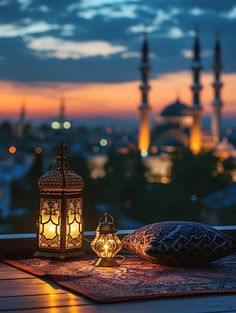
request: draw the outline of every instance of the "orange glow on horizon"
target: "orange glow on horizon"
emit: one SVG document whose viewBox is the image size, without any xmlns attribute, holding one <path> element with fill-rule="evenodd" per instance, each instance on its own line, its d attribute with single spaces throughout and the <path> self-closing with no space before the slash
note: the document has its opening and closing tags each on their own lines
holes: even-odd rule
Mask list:
<svg viewBox="0 0 236 313">
<path fill-rule="evenodd" d="M 59 115 L 59 100 L 62 95 L 66 98 L 66 117 L 95 117 L 100 116 L 123 117 L 138 117 L 139 113 L 138 109 L 141 99 L 139 88 L 139 81 L 120 83 L 44 83 L 32 84 L 3 81 L 0 84 L 1 91 L 0 104 L 0 118 L 14 117 L 18 117 L 22 103 L 22 99 L 25 99 L 27 118 L 35 118 L 54 117 Z M 191 104 L 192 98 L 191 91 L 189 87 L 192 81 L 191 73 L 188 71 L 183 72 L 171 73 L 159 76 L 159 77 L 150 81 L 151 88 L 150 95 L 150 104 L 152 108 L 151 116 L 155 117 L 157 113 L 161 111 L 163 107 L 176 100 L 177 94 L 179 94 L 182 101 Z M 224 86 L 222 90 L 223 108 L 223 114 L 236 114 L 236 95 L 235 91 L 236 81 L 236 74 L 224 74 L 223 77 Z M 203 113 L 210 113 L 213 96 L 213 90 L 211 85 L 213 80 L 213 75 L 205 72 L 202 76 L 203 89 L 201 94 L 202 98 Z"/>
</svg>

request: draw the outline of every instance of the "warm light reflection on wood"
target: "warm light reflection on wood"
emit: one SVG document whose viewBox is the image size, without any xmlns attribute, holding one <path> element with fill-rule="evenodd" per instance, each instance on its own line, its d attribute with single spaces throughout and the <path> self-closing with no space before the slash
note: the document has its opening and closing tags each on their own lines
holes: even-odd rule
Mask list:
<svg viewBox="0 0 236 313">
<path fill-rule="evenodd" d="M 70 293 L 69 295 L 68 293 L 69 301 L 70 311 L 68 312 L 76 313 L 74 312 L 79 313 L 80 310 L 78 306 L 77 307 L 73 307 L 73 306 L 78 305 L 78 296 L 76 296 Z"/>
<path fill-rule="evenodd" d="M 53 293 L 49 293 L 49 295 L 48 306 L 51 307 L 50 310 L 52 313 L 56 313 L 58 312 L 58 308 L 55 306 L 58 306 L 57 299 L 58 299 L 58 295 L 57 295 Z"/>
</svg>

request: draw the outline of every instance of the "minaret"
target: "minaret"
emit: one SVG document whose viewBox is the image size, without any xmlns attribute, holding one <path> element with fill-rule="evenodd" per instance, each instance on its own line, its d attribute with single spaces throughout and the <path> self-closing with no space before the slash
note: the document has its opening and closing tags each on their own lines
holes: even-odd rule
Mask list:
<svg viewBox="0 0 236 313">
<path fill-rule="evenodd" d="M 63 126 L 64 121 L 65 123 L 65 100 L 62 96 L 60 99 L 60 107 L 59 118 L 60 128 L 64 127 Z"/>
<path fill-rule="evenodd" d="M 25 124 L 26 110 L 25 104 L 23 101 L 20 112 L 20 116 L 19 121 L 23 124 Z"/>
<path fill-rule="evenodd" d="M 214 91 L 213 110 L 212 115 L 211 126 L 213 141 L 216 143 L 220 141 L 221 137 L 221 111 L 223 104 L 221 98 L 221 89 L 223 85 L 221 81 L 221 72 L 222 68 L 221 59 L 221 48 L 218 34 L 217 36 L 214 51 L 214 64 L 213 68 L 214 74 L 214 80 L 213 85 Z"/>
<path fill-rule="evenodd" d="M 61 97 L 60 100 L 59 115 L 57 120 L 53 121 L 52 120 L 51 127 L 52 129 L 59 130 L 70 129 L 71 127 L 71 123 L 67 120 L 65 118 L 65 98 Z"/>
<path fill-rule="evenodd" d="M 25 104 L 23 101 L 20 109 L 20 111 L 19 118 L 15 126 L 15 133 L 16 137 L 21 138 L 23 137 L 26 123 L 25 119 L 26 115 L 26 109 Z"/>
<path fill-rule="evenodd" d="M 197 154 L 201 151 L 202 145 L 202 141 L 201 118 L 201 109 L 200 92 L 202 88 L 202 86 L 200 82 L 200 74 L 202 67 L 201 68 L 200 48 L 199 35 L 197 31 L 196 30 L 195 43 L 194 41 L 193 52 L 193 61 L 192 65 L 193 79 L 193 83 L 191 87 L 193 94 L 193 104 L 192 109 L 193 123 L 190 132 L 190 149 L 192 153 Z"/>
<path fill-rule="evenodd" d="M 150 69 L 149 62 L 149 50 L 146 32 L 144 35 L 144 39 L 141 53 L 142 61 L 140 68 L 141 74 L 141 78 L 142 82 L 140 88 L 142 96 L 142 100 L 141 104 L 139 108 L 140 112 L 140 121 L 139 125 L 138 144 L 138 148 L 140 152 L 143 157 L 147 156 L 150 144 L 151 136 L 151 129 L 150 125 L 149 116 L 150 110 L 151 108 L 148 101 L 148 95 L 150 88 L 149 84 L 148 83 L 148 78 Z"/>
</svg>

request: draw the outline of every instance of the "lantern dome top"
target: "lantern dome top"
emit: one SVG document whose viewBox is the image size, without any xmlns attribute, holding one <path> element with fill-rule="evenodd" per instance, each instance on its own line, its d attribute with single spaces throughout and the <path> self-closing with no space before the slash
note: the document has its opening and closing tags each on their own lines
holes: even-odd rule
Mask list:
<svg viewBox="0 0 236 313">
<path fill-rule="evenodd" d="M 54 149 L 56 156 L 56 163 L 54 167 L 45 174 L 38 179 L 38 186 L 41 192 L 77 192 L 83 190 L 84 184 L 82 177 L 73 172 L 70 168 L 66 160 L 66 155 L 68 151 L 67 147 L 62 144 L 55 147 Z"/>
<path fill-rule="evenodd" d="M 112 216 L 106 213 L 100 218 L 98 227 L 97 228 L 97 232 L 101 233 L 102 234 L 107 234 L 111 233 L 112 234 L 116 233 L 117 230 L 114 224 L 114 221 Z"/>
</svg>

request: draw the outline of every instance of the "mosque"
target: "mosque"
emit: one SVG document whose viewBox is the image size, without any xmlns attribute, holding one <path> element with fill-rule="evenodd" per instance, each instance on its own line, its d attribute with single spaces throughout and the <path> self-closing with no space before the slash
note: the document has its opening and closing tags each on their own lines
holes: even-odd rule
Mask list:
<svg viewBox="0 0 236 313">
<path fill-rule="evenodd" d="M 228 142 L 227 138 L 223 138 L 221 124 L 223 103 L 221 97 L 221 92 L 223 85 L 221 78 L 222 71 L 221 56 L 221 48 L 219 36 L 216 39 L 214 48 L 213 79 L 212 87 L 214 92 L 214 96 L 212 100 L 211 131 L 207 132 L 202 127 L 201 121 L 203 112 L 201 101 L 201 92 L 202 90 L 201 77 L 202 68 L 201 63 L 201 51 L 199 34 L 196 31 L 193 47 L 193 57 L 191 69 L 192 77 L 192 83 L 191 87 L 192 97 L 192 103 L 189 105 L 184 103 L 178 98 L 172 103 L 168 105 L 157 115 L 155 126 L 151 125 L 150 119 L 152 110 L 149 101 L 149 95 L 151 88 L 149 81 L 150 66 L 149 61 L 149 49 L 147 35 L 144 36 L 141 52 L 141 64 L 140 68 L 141 76 L 141 83 L 140 87 L 141 95 L 141 103 L 139 107 L 140 118 L 138 136 L 138 149 L 142 157 L 142 160 L 148 170 L 147 178 L 149 182 L 154 182 L 169 183 L 170 180 L 171 154 L 179 146 L 183 146 L 191 150 L 193 154 L 198 154 L 202 151 L 212 151 L 218 158 L 225 159 L 232 157 L 236 159 L 236 150 L 234 146 Z M 92 174 L 93 178 L 104 177 L 104 165 L 107 159 L 107 155 L 101 154 L 96 154 L 89 162 L 89 167 L 96 169 L 97 174 Z M 70 129 L 71 123 L 65 119 L 65 99 L 61 98 L 60 105 L 60 113 L 58 119 L 51 123 L 52 129 Z M 15 126 L 15 133 L 18 138 L 22 138 L 27 125 L 25 118 L 25 105 L 22 104 L 20 117 Z M 236 181 L 236 171 L 233 179 Z"/>
<path fill-rule="evenodd" d="M 221 48 L 219 36 L 217 36 L 214 49 L 213 82 L 212 87 L 214 91 L 214 97 L 212 101 L 211 128 L 211 132 L 207 133 L 202 129 L 201 120 L 203 112 L 201 102 L 201 93 L 202 89 L 201 78 L 201 73 L 202 69 L 201 62 L 201 49 L 200 44 L 199 35 L 196 31 L 193 48 L 193 57 L 191 70 L 192 72 L 193 82 L 191 86 L 192 96 L 192 104 L 188 105 L 184 103 L 177 98 L 174 102 L 166 106 L 158 115 L 156 119 L 156 125 L 152 128 L 150 124 L 151 107 L 149 103 L 148 97 L 150 89 L 149 80 L 150 65 L 149 64 L 149 50 L 147 36 L 145 34 L 141 54 L 142 59 L 140 68 L 141 74 L 141 84 L 140 88 L 142 97 L 139 109 L 140 113 L 140 118 L 138 140 L 138 148 L 142 156 L 151 159 L 153 152 L 161 151 L 170 152 L 180 145 L 184 146 L 190 149 L 193 154 L 197 154 L 204 150 L 210 150 L 220 157 L 226 158 L 235 155 L 235 148 L 228 142 L 226 138 L 222 138 L 222 133 L 221 124 L 223 103 L 221 97 L 221 90 L 223 86 L 221 79 L 222 66 L 221 61 Z"/>
</svg>

